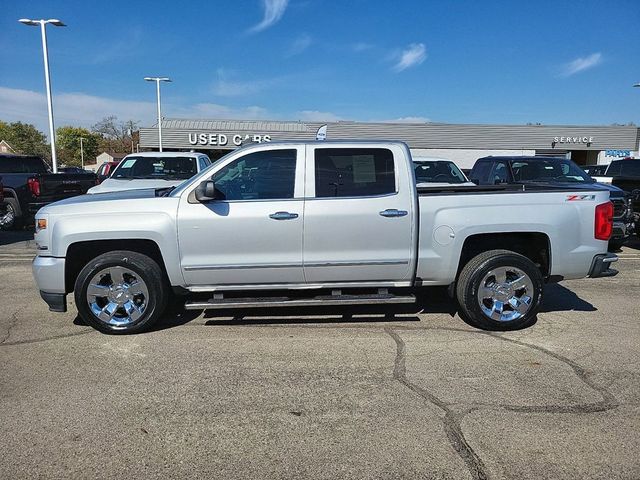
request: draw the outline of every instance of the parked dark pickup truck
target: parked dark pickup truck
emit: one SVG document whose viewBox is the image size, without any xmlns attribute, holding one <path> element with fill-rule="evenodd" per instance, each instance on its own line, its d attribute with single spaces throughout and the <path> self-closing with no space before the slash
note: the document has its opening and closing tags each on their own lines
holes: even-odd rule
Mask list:
<svg viewBox="0 0 640 480">
<path fill-rule="evenodd" d="M 509 184 L 531 184 L 542 183 L 567 188 L 567 187 L 592 191 L 597 190 L 609 190 L 610 199 L 614 206 L 613 231 L 609 244 L 610 250 L 617 250 L 634 231 L 634 221 L 631 197 L 620 188 L 609 184 L 598 183 L 572 161 L 568 159 L 556 157 L 498 156 L 490 156 L 478 159 L 474 165 L 469 175 L 471 181 L 480 185 Z"/>
<path fill-rule="evenodd" d="M 602 175 L 593 176 L 599 182 L 611 184 L 621 189 L 630 194 L 633 200 L 633 207 L 636 223 L 636 234 L 640 236 L 640 159 L 628 158 L 612 161 Z"/>
<path fill-rule="evenodd" d="M 85 193 L 90 188 L 96 184 L 96 176 L 92 173 L 50 173 L 48 166 L 41 158 L 35 156 L 0 154 L 0 177 L 2 177 L 4 201 L 0 213 L 0 228 L 7 229 L 32 221 L 35 213 L 42 207 L 53 202 Z"/>
</svg>

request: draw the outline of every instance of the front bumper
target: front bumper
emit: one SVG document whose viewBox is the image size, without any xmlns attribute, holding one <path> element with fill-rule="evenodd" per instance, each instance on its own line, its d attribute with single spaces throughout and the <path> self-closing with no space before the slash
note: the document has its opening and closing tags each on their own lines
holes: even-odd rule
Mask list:
<svg viewBox="0 0 640 480">
<path fill-rule="evenodd" d="M 618 271 L 614 269 L 610 268 L 611 263 L 618 261 L 618 256 L 612 253 L 602 254 L 596 255 L 593 259 L 589 272 L 588 277 L 592 278 L 605 277 L 609 277 L 617 275 Z"/>
<path fill-rule="evenodd" d="M 63 258 L 36 256 L 32 265 L 32 271 L 37 286 L 44 301 L 48 304 L 51 311 L 60 312 L 66 312 L 65 271 L 65 259 Z"/>
</svg>

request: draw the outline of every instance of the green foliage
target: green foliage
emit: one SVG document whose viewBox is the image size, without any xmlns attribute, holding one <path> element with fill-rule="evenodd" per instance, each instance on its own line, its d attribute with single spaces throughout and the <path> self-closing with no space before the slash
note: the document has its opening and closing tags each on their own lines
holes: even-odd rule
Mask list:
<svg viewBox="0 0 640 480">
<path fill-rule="evenodd" d="M 81 166 L 82 162 L 80 138 L 82 138 L 82 144 L 84 156 L 84 165 L 96 163 L 96 157 L 100 152 L 100 148 L 101 136 L 86 129 L 81 127 L 64 126 L 57 129 L 56 134 L 56 142 L 58 161 L 67 166 Z"/>
<path fill-rule="evenodd" d="M 5 140 L 17 153 L 31 155 L 36 155 L 50 161 L 50 148 L 45 134 L 36 129 L 33 125 L 20 122 L 15 122 L 11 123 L 0 121 L 0 140 Z"/>
</svg>

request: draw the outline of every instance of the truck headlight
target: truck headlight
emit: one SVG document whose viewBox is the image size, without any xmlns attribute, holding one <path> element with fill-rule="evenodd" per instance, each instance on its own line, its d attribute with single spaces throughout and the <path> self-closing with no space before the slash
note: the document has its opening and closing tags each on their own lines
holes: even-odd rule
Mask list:
<svg viewBox="0 0 640 480">
<path fill-rule="evenodd" d="M 37 233 L 47 228 L 47 219 L 41 218 L 37 219 L 36 218 L 35 229 L 36 233 Z"/>
</svg>

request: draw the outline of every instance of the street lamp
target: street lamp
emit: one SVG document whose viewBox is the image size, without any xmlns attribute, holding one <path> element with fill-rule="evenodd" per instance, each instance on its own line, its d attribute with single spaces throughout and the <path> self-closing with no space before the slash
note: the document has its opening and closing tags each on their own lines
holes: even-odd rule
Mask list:
<svg viewBox="0 0 640 480">
<path fill-rule="evenodd" d="M 83 140 L 85 140 L 85 138 L 83 137 L 79 137 L 80 142 L 81 158 L 81 168 L 84 169 L 84 164 L 83 147 Z"/>
<path fill-rule="evenodd" d="M 159 146 L 159 151 L 161 152 L 163 151 L 162 144 L 162 128 L 161 123 L 162 119 L 161 112 L 160 86 L 160 82 L 172 82 L 168 77 L 144 77 L 144 81 L 155 81 L 157 89 L 157 108 L 158 124 Z"/>
<path fill-rule="evenodd" d="M 49 127 L 51 146 L 53 172 L 57 174 L 57 161 L 55 145 L 55 132 L 53 114 L 52 100 L 49 68 L 46 29 L 46 24 L 51 24 L 60 27 L 66 26 L 64 23 L 57 19 L 43 19 L 35 20 L 23 18 L 24 19 L 19 19 L 19 22 L 29 26 L 40 26 L 41 30 L 42 44 L 44 61 L 45 79 L 48 105 Z"/>
</svg>

